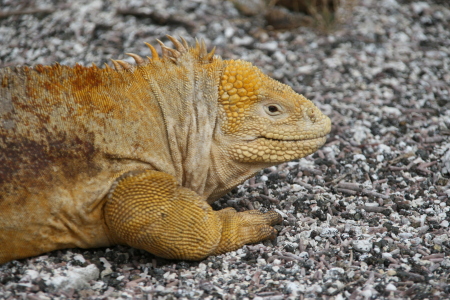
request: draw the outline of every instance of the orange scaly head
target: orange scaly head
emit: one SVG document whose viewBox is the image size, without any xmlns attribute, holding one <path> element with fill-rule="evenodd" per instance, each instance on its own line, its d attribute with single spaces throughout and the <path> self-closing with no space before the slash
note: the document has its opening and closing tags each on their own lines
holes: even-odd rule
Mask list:
<svg viewBox="0 0 450 300">
<path fill-rule="evenodd" d="M 330 132 L 331 126 L 330 119 L 326 116 L 310 101 L 301 95 L 296 93 L 288 86 L 270 78 L 261 72 L 258 68 L 247 62 L 239 60 L 224 61 L 225 65 L 219 88 L 219 105 L 223 118 L 221 126 L 223 132 L 230 142 L 228 152 L 235 161 L 247 163 L 263 163 L 273 164 L 288 161 L 306 156 L 314 152 L 326 142 L 326 135 Z"/>
</svg>

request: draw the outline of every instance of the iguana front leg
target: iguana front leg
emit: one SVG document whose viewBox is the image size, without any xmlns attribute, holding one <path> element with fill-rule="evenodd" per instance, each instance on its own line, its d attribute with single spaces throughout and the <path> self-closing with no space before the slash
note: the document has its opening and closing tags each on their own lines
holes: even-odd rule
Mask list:
<svg viewBox="0 0 450 300">
<path fill-rule="evenodd" d="M 112 239 L 120 243 L 145 250 L 158 256 L 171 259 L 199 260 L 211 255 L 215 255 L 238 249 L 246 244 L 274 238 L 277 232 L 272 226 L 281 221 L 281 216 L 273 211 L 262 213 L 254 210 L 239 213 L 230 208 L 215 212 L 197 193 L 178 185 L 173 176 L 162 172 L 148 170 L 139 172 L 131 172 L 121 177 L 113 188 L 105 207 L 105 219 Z"/>
</svg>

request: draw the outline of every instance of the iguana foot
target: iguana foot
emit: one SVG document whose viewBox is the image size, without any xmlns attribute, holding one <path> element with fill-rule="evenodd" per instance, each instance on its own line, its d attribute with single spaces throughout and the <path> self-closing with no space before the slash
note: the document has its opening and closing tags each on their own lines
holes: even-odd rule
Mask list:
<svg viewBox="0 0 450 300">
<path fill-rule="evenodd" d="M 199 260 L 211 255 L 219 254 L 237 249 L 248 243 L 255 243 L 267 239 L 273 239 L 277 232 L 271 226 L 281 221 L 281 216 L 275 212 L 262 213 L 254 210 L 239 213 L 230 208 L 215 212 L 197 193 L 178 185 L 173 176 L 157 171 L 148 170 L 140 172 L 134 172 L 121 177 L 114 186 L 105 207 L 105 221 L 112 241 L 143 249 L 158 256 L 173 259 Z"/>
<path fill-rule="evenodd" d="M 235 250 L 246 244 L 256 243 L 268 239 L 275 239 L 277 232 L 272 226 L 281 223 L 282 219 L 281 215 L 274 211 L 270 211 L 265 213 L 255 210 L 251 210 L 237 213 L 233 208 L 227 208 L 216 212 L 219 216 L 222 222 L 222 234 L 220 243 L 213 253 L 214 254 L 219 254 Z"/>
</svg>

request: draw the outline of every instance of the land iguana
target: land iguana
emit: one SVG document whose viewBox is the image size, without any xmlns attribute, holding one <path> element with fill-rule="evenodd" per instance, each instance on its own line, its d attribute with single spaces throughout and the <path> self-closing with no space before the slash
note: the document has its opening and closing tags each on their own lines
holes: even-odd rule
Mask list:
<svg viewBox="0 0 450 300">
<path fill-rule="evenodd" d="M 168 36 L 175 48 L 169 48 L 161 42 L 162 56 L 148 43 L 153 58 L 145 59 L 135 54 L 127 54 L 136 60 L 135 66 L 120 60 L 112 60 L 114 67 L 42 65 L 0 69 L 0 263 L 41 254 L 52 250 L 75 247 L 88 248 L 123 244 L 142 249 L 161 257 L 172 259 L 198 260 L 237 249 L 246 244 L 274 238 L 277 232 L 272 226 L 282 221 L 280 215 L 273 211 L 265 213 L 254 210 L 238 212 L 231 208 L 215 211 L 209 205 L 263 168 L 309 155 L 323 145 L 330 130 L 330 119 L 308 100 L 287 86 L 268 77 L 250 63 L 240 60 L 224 60 L 212 51 L 208 53 L 204 42 L 198 42 L 192 48 L 183 40 Z"/>
</svg>

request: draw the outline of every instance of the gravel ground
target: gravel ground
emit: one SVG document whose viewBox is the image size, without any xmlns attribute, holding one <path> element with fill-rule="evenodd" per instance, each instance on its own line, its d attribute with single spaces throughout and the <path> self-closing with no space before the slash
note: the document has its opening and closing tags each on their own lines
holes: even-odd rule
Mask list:
<svg viewBox="0 0 450 300">
<path fill-rule="evenodd" d="M 301 160 L 266 169 L 214 204 L 216 209 L 232 206 L 239 210 L 254 208 L 263 210 L 276 209 L 285 217 L 276 241 L 269 241 L 198 262 L 172 261 L 157 258 L 143 251 L 121 246 L 104 249 L 69 249 L 19 261 L 13 261 L 0 266 L 0 299 L 56 299 L 79 298 L 102 299 L 286 299 L 441 299 L 450 297 L 450 137 L 450 5 L 447 0 L 422 2 L 407 0 L 363 0 L 353 3 L 353 11 L 342 14 L 344 21 L 328 34 L 306 27 L 274 32 L 267 27 L 263 15 L 244 16 L 230 2 L 217 0 L 173 1 L 118 1 L 86 0 L 73 2 L 42 0 L 0 0 L 0 66 L 47 64 L 103 64 L 113 57 L 133 62 L 122 53 L 150 54 L 143 42 L 155 43 L 156 38 L 166 41 L 165 34 L 184 37 L 192 43 L 196 37 L 204 39 L 209 49 L 217 45 L 216 53 L 228 59 L 239 58 L 250 61 L 275 78 L 289 85 L 313 101 L 332 119 L 333 129 L 325 146 L 315 154 Z M 28 11 L 32 14 L 10 14 L 17 11 Z"/>
</svg>

